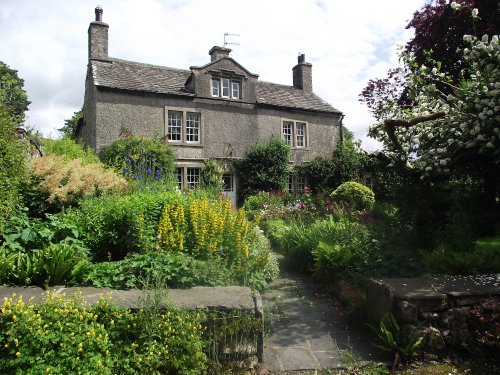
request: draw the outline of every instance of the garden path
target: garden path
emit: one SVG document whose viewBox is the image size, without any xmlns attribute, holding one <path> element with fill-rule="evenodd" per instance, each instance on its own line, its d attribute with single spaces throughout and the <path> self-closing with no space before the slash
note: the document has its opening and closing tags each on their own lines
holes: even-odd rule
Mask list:
<svg viewBox="0 0 500 375">
<path fill-rule="evenodd" d="M 264 363 L 263 374 L 277 374 L 291 371 L 345 368 L 343 351 L 351 356 L 355 354 L 358 361 L 371 361 L 375 359 L 375 351 L 368 340 L 350 326 L 332 300 L 322 295 L 309 278 L 299 275 L 282 271 L 280 277 L 272 283 L 262 295 L 265 313 L 267 317 L 265 321 L 267 333 L 264 342 Z"/>
</svg>

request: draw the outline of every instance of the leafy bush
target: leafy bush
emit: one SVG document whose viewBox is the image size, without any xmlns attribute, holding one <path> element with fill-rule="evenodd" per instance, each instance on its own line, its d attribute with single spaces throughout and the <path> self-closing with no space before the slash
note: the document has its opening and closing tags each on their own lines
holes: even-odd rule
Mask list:
<svg viewBox="0 0 500 375">
<path fill-rule="evenodd" d="M 80 158 L 82 166 L 83 165 L 99 163 L 100 161 L 92 148 L 84 149 L 82 145 L 78 143 L 74 140 L 68 137 L 64 137 L 60 139 L 53 139 L 45 138 L 41 140 L 44 156 L 60 156 L 67 162 Z"/>
<path fill-rule="evenodd" d="M 0 283 L 6 283 L 20 285 L 38 285 L 43 287 L 65 283 L 78 282 L 80 276 L 76 271 L 83 263 L 87 262 L 88 249 L 78 237 L 78 231 L 76 227 L 63 222 L 56 216 L 48 216 L 47 221 L 35 220 L 30 220 L 22 216 L 17 216 L 16 221 L 12 222 L 3 235 L 3 243 L 0 247 L 0 263 L 2 267 L 0 274 Z"/>
<path fill-rule="evenodd" d="M 32 160 L 30 164 L 34 174 L 42 179 L 37 189 L 48 194 L 48 202 L 63 205 L 70 205 L 74 204 L 83 197 L 96 196 L 103 194 L 124 192 L 127 187 L 126 181 L 111 171 L 105 171 L 101 163 L 82 165 L 80 158 L 66 163 L 62 157 L 46 156 L 38 158 Z"/>
<path fill-rule="evenodd" d="M 4 108 L 0 106 L 0 202 L 0 234 L 3 230 L 4 226 L 18 210 L 18 206 L 21 199 L 19 185 L 26 175 L 26 163 L 25 156 L 27 155 L 24 145 L 17 135 L 16 126 L 10 115 Z"/>
<path fill-rule="evenodd" d="M 27 304 L 20 298 L 15 301 L 5 298 L 0 310 L 0 373 L 44 374 L 83 373 L 113 374 L 170 373 L 192 375 L 203 373 L 206 366 L 206 356 L 203 352 L 202 328 L 199 314 L 188 313 L 173 309 L 165 313 L 148 314 L 148 310 L 142 309 L 136 314 L 120 309 L 111 301 L 102 299 L 90 307 L 86 305 L 77 297 L 69 298 L 48 294 L 44 300 L 38 305 Z M 147 313 L 148 319 L 140 318 Z"/>
<path fill-rule="evenodd" d="M 318 193 L 330 190 L 334 185 L 334 176 L 335 166 L 330 158 L 322 157 L 316 157 L 310 162 L 298 165 L 294 168 L 298 173 L 305 175 L 309 187 L 313 193 Z"/>
<path fill-rule="evenodd" d="M 103 163 L 114 168 L 118 173 L 122 173 L 127 180 L 135 183 L 141 188 L 153 188 L 173 185 L 174 177 L 174 164 L 175 156 L 171 147 L 159 139 L 134 136 L 129 138 L 119 139 L 102 149 L 99 156 Z"/>
<path fill-rule="evenodd" d="M 498 248 L 477 248 L 467 251 L 458 251 L 442 244 L 435 249 L 430 251 L 426 251 L 422 253 L 424 266 L 428 272 L 440 274 L 458 275 L 481 274 L 492 274 L 497 273 L 500 268 L 500 253 Z"/>
<path fill-rule="evenodd" d="M 283 190 L 286 184 L 289 171 L 289 162 L 291 150 L 284 140 L 273 138 L 266 143 L 258 143 L 254 145 L 249 149 L 244 158 L 235 161 L 235 165 L 237 172 L 240 177 L 240 192 L 244 197 L 255 194 L 261 191 L 271 192 L 272 191 L 279 191 Z"/>
<path fill-rule="evenodd" d="M 141 252 L 153 249 L 156 241 L 156 232 L 163 206 L 184 200 L 182 195 L 174 191 L 157 192 L 145 191 L 137 191 L 123 196 L 105 196 L 83 200 L 78 208 L 72 208 L 63 215 L 65 221 L 78 227 L 83 240 L 91 250 L 92 257 L 97 261 L 112 260 L 122 260 L 128 253 Z"/>
<path fill-rule="evenodd" d="M 245 210 L 250 211 L 258 211 L 269 208 L 269 207 L 274 205 L 279 206 L 283 206 L 283 200 L 281 195 L 262 191 L 254 195 L 251 195 L 246 198 L 243 206 Z"/>
<path fill-rule="evenodd" d="M 406 337 L 401 334 L 399 324 L 391 313 L 388 313 L 383 316 L 380 322 L 378 329 L 371 327 L 377 337 L 378 343 L 374 345 L 389 354 L 393 354 L 394 356 L 393 369 L 402 361 L 405 362 L 411 359 L 417 349 L 421 344 L 423 340 L 423 337 Z"/>
<path fill-rule="evenodd" d="M 348 203 L 353 210 L 360 211 L 366 210 L 372 208 L 375 202 L 374 192 L 368 187 L 354 181 L 350 181 L 342 184 L 332 193 L 332 199 L 337 202 L 344 202 Z"/>
<path fill-rule="evenodd" d="M 323 230 L 329 234 L 323 237 L 316 247 L 312 249 L 312 255 L 314 259 L 314 272 L 317 277 L 323 280 L 337 280 L 343 275 L 350 271 L 362 272 L 376 263 L 376 255 L 378 252 L 378 242 L 364 225 L 347 220 L 335 221 L 331 220 L 323 223 L 318 229 Z"/>
</svg>

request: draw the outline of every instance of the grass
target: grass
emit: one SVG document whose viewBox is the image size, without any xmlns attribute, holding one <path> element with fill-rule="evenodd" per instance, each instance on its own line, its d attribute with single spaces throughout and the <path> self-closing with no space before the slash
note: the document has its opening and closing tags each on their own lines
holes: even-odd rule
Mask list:
<svg viewBox="0 0 500 375">
<path fill-rule="evenodd" d="M 497 236 L 493 237 L 489 237 L 478 239 L 476 242 L 475 248 L 478 250 L 491 250 L 489 251 L 495 250 L 499 250 L 500 252 L 500 236 Z"/>
</svg>

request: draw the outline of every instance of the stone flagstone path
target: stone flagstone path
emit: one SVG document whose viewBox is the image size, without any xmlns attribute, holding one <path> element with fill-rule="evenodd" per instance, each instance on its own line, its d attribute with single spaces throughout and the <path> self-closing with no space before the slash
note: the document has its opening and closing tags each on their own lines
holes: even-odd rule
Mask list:
<svg viewBox="0 0 500 375">
<path fill-rule="evenodd" d="M 282 272 L 282 276 L 273 282 L 262 295 L 265 312 L 269 318 L 265 322 L 268 331 L 264 341 L 264 365 L 263 374 L 275 374 L 286 373 L 290 371 L 344 368 L 341 351 L 348 350 L 354 352 L 361 361 L 374 361 L 375 351 L 371 345 L 349 326 L 346 320 L 333 305 L 330 299 L 316 295 L 313 290 L 313 284 L 308 278 Z"/>
</svg>

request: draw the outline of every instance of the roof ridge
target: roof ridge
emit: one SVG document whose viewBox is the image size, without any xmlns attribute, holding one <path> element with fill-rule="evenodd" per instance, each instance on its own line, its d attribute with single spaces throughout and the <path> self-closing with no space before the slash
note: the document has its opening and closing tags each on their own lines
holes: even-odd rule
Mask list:
<svg viewBox="0 0 500 375">
<path fill-rule="evenodd" d="M 110 61 L 115 62 L 132 64 L 139 65 L 147 67 L 151 67 L 165 69 L 182 72 L 185 73 L 191 73 L 191 71 L 186 69 L 175 68 L 161 65 L 151 64 L 122 59 L 116 58 L 110 58 Z"/>
</svg>

